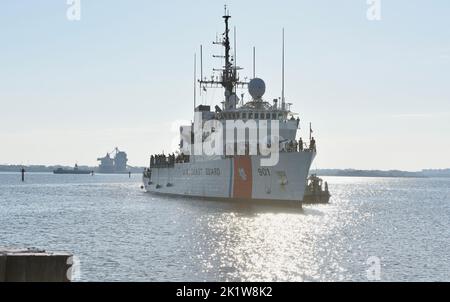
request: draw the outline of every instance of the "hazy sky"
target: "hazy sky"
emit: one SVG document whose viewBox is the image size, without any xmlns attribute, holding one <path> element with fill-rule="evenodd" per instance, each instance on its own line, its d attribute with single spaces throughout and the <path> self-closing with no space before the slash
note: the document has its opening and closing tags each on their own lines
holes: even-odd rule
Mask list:
<svg viewBox="0 0 450 302">
<path fill-rule="evenodd" d="M 204 71 L 208 76 L 210 68 L 220 66 L 220 62 L 209 57 L 218 49 L 210 44 L 223 29 L 222 18 L 224 1 L 163 1 L 131 0 L 125 1 L 81 0 L 81 21 L 69 22 L 66 16 L 67 0 L 1 0 L 0 8 L 0 164 L 96 164 L 96 158 L 117 147 L 127 151 L 131 165 L 146 165 L 151 153 L 170 150 L 171 143 L 177 135 L 172 126 L 175 121 L 192 119 L 192 99 L 193 55 L 204 44 Z M 251 76 L 252 47 L 257 46 L 257 75 L 265 80 L 268 87 L 266 97 L 270 100 L 280 95 L 280 50 L 281 28 L 286 27 L 286 96 L 300 115 L 303 127 L 303 136 L 307 136 L 307 124 L 312 121 L 319 150 L 314 168 L 411 169 L 450 167 L 450 2 L 446 0 L 381 0 L 381 21 L 367 21 L 367 0 L 247 1 L 227 1 L 238 33 L 238 64 L 246 68 L 242 75 Z M 221 102 L 222 91 L 210 91 L 204 102 Z"/>
</svg>

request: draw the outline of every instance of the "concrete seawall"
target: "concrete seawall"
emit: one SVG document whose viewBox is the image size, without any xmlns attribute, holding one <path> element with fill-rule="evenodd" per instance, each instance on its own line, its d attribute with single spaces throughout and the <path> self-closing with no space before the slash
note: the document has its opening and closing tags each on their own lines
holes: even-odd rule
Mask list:
<svg viewBox="0 0 450 302">
<path fill-rule="evenodd" d="M 31 249 L 8 249 L 0 248 L 0 282 L 70 282 L 70 269 L 72 265 L 70 260 L 72 255 L 68 253 L 54 252 L 47 252 L 43 250 Z"/>
</svg>

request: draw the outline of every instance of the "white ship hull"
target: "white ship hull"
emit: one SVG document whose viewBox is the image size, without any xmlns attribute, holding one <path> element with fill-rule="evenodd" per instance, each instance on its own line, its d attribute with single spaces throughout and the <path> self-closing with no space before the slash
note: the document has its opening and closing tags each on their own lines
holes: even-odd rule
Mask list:
<svg viewBox="0 0 450 302">
<path fill-rule="evenodd" d="M 151 168 L 151 178 L 144 176 L 143 181 L 146 192 L 167 195 L 179 195 L 190 197 L 236 201 L 250 201 L 264 202 L 272 204 L 285 203 L 301 205 L 304 196 L 307 179 L 312 162 L 315 156 L 315 152 L 303 152 L 281 153 L 277 166 L 270 167 L 260 167 L 260 156 L 237 156 L 230 158 L 182 164 L 178 163 L 173 167 Z"/>
</svg>

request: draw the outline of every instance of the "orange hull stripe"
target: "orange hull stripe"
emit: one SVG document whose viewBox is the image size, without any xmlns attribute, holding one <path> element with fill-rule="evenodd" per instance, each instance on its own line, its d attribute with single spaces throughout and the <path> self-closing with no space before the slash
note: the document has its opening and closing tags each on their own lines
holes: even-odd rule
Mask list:
<svg viewBox="0 0 450 302">
<path fill-rule="evenodd" d="M 252 183 L 253 185 L 252 176 L 252 164 L 250 156 L 236 156 L 234 159 L 234 187 L 233 198 L 241 198 L 252 199 Z"/>
</svg>

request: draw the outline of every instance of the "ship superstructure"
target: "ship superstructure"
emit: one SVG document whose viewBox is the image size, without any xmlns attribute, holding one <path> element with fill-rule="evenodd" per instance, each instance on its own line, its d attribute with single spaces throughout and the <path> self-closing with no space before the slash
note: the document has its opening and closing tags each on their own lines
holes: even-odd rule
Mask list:
<svg viewBox="0 0 450 302">
<path fill-rule="evenodd" d="M 231 51 L 229 22 L 231 17 L 226 10 L 224 16 L 225 30 L 221 39 L 213 42 L 224 47 L 223 68 L 214 70 L 221 73 L 208 79 L 202 77 L 198 82 L 200 90 L 224 88 L 224 99 L 212 111 L 210 106 L 203 105 L 195 106 L 193 123 L 180 127 L 180 148 L 176 153 L 152 155 L 150 161 L 150 167 L 144 172 L 143 179 L 145 190 L 151 193 L 237 201 L 255 201 L 272 203 L 283 202 L 300 205 L 304 197 L 306 182 L 312 162 L 316 154 L 315 139 L 311 137 L 308 145 L 301 139 L 297 140 L 297 133 L 300 128 L 300 120 L 290 109 L 291 104 L 286 103 L 283 84 L 282 96 L 269 102 L 264 99 L 266 87 L 263 80 L 254 76 L 250 81 L 241 81 L 239 75 L 240 67 L 236 66 Z M 243 95 L 239 98 L 238 89 L 247 88 L 252 99 L 245 101 Z M 277 159 L 271 162 L 268 157 Z M 284 60 L 284 42 L 283 44 L 283 62 Z"/>
</svg>

